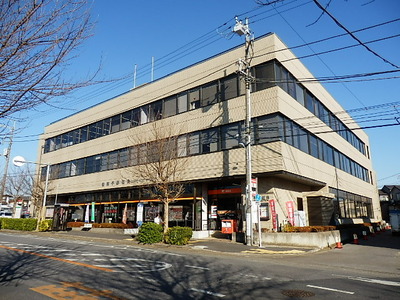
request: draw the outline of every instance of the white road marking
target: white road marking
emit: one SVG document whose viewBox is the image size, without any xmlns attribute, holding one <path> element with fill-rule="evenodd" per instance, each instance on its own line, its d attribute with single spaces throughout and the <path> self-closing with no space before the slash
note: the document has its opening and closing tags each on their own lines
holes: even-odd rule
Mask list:
<svg viewBox="0 0 400 300">
<path fill-rule="evenodd" d="M 373 279 L 358 277 L 347 277 L 348 279 L 353 280 L 360 281 L 364 282 L 373 283 L 384 285 L 395 286 L 399 286 L 400 288 L 400 282 L 390 281 L 385 280 Z"/>
<path fill-rule="evenodd" d="M 343 293 L 348 294 L 354 294 L 354 292 L 347 291 L 341 290 L 330 288 L 318 286 L 311 285 L 307 285 L 307 287 L 319 289 L 326 290 L 330 291 Z"/>
<path fill-rule="evenodd" d="M 216 293 L 200 289 L 191 288 L 190 290 L 193 291 L 203 293 L 205 294 L 214 296 L 219 297 L 225 297 L 225 295 L 224 294 Z"/>
<path fill-rule="evenodd" d="M 210 268 L 195 266 L 185 265 L 185 267 L 190 268 L 199 269 L 206 270 L 210 270 Z"/>
</svg>

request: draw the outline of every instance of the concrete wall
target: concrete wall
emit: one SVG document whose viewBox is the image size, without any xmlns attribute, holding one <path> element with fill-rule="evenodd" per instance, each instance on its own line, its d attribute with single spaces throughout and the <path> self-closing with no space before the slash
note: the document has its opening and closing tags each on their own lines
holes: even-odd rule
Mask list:
<svg viewBox="0 0 400 300">
<path fill-rule="evenodd" d="M 333 231 L 321 232 L 314 232 L 306 233 L 308 232 L 290 233 L 262 233 L 262 244 L 265 245 L 271 244 L 272 245 L 285 245 L 305 247 L 316 247 L 321 248 L 332 247 L 336 245 L 336 243 L 341 241 L 340 236 L 340 232 L 337 230 Z"/>
</svg>

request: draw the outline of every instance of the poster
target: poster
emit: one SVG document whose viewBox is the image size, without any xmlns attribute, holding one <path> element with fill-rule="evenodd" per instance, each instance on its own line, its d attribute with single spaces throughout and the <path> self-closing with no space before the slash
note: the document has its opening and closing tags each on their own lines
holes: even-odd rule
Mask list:
<svg viewBox="0 0 400 300">
<path fill-rule="evenodd" d="M 271 211 L 272 220 L 273 226 L 273 230 L 276 231 L 278 230 L 278 223 L 276 211 L 275 204 L 275 200 L 270 198 L 269 203 Z"/>
<path fill-rule="evenodd" d="M 294 220 L 294 202 L 292 201 L 287 201 L 286 204 L 287 215 L 288 221 L 293 227 L 295 223 Z"/>
</svg>

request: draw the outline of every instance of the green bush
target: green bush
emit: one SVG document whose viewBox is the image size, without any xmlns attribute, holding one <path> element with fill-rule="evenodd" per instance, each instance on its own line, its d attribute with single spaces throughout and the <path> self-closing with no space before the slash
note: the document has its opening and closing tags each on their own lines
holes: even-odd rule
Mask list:
<svg viewBox="0 0 400 300">
<path fill-rule="evenodd" d="M 167 233 L 165 235 L 165 242 L 169 244 L 176 245 L 186 245 L 189 241 L 191 238 L 193 233 L 192 228 L 188 227 L 182 227 L 176 226 L 168 229 Z"/>
<path fill-rule="evenodd" d="M 150 222 L 146 223 L 144 223 L 139 229 L 138 236 L 137 234 L 137 239 L 140 243 L 147 244 L 160 243 L 163 239 L 163 229 L 162 225 Z"/>
<path fill-rule="evenodd" d="M 43 232 L 44 231 L 48 231 L 52 229 L 53 224 L 53 220 L 44 220 L 40 222 L 39 227 L 39 231 Z"/>
<path fill-rule="evenodd" d="M 25 231 L 32 231 L 36 230 L 37 220 L 38 219 L 27 219 L 23 218 L 19 219 L 7 218 L 3 218 L 1 221 L 1 228 L 4 229 L 18 230 Z"/>
</svg>

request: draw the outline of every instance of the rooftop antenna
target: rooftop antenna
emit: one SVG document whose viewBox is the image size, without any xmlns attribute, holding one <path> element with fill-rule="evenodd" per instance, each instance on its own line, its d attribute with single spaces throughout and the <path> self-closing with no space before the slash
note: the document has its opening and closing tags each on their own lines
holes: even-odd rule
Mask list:
<svg viewBox="0 0 400 300">
<path fill-rule="evenodd" d="M 151 68 L 151 83 L 154 79 L 154 56 L 152 57 Z"/>
<path fill-rule="evenodd" d="M 137 68 L 137 64 L 135 64 L 134 69 L 133 84 L 133 88 L 137 87 L 136 86 L 136 82 Z"/>
</svg>

